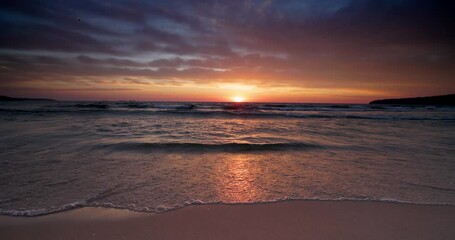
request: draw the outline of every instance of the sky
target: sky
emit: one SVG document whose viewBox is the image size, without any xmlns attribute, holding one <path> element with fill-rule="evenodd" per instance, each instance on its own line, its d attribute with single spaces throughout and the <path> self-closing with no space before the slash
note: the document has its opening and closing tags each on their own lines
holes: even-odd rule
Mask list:
<svg viewBox="0 0 455 240">
<path fill-rule="evenodd" d="M 375 99 L 437 95 L 455 93 L 455 4 L 448 0 L 201 0 L 194 1 L 184 0 L 149 1 L 123 0 L 106 1 L 100 0 L 1 0 L 0 8 L 0 96 L 52 98 L 62 100 L 126 100 L 149 101 L 230 101 L 235 97 L 254 102 L 286 102 L 365 103 Z"/>
</svg>

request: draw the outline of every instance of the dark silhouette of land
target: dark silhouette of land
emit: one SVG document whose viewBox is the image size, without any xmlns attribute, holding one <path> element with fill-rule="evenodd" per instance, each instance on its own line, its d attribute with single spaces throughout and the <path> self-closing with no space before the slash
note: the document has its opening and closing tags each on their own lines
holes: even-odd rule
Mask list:
<svg viewBox="0 0 455 240">
<path fill-rule="evenodd" d="M 31 98 L 16 98 L 4 96 L 0 96 L 0 101 L 56 101 L 52 99 Z"/>
<path fill-rule="evenodd" d="M 376 100 L 369 103 L 370 104 L 390 104 L 411 105 L 446 105 L 455 106 L 455 94 L 451 94 L 447 95 L 434 96 L 424 97 L 408 98 L 394 99 L 390 99 Z"/>
</svg>

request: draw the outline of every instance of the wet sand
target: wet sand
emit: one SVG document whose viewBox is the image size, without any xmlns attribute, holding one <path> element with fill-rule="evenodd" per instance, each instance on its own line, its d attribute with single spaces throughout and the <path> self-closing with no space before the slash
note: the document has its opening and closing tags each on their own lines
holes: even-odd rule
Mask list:
<svg viewBox="0 0 455 240">
<path fill-rule="evenodd" d="M 249 205 L 199 205 L 159 214 L 138 213 L 124 210 L 97 208 L 85 208 L 49 215 L 37 217 L 16 217 L 0 216 L 0 239 L 44 239 L 48 240 L 59 239 L 100 239 L 104 240 L 129 239 L 139 240 L 144 239 L 351 239 L 455 239 L 455 206 L 447 206 L 370 202 L 342 201 L 286 201 L 284 202 Z"/>
</svg>

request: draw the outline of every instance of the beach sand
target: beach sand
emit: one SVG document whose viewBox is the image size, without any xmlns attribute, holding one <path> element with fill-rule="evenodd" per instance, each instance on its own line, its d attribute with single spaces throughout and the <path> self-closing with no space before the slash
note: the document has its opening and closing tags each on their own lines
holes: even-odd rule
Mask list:
<svg viewBox="0 0 455 240">
<path fill-rule="evenodd" d="M 0 216 L 0 238 L 5 240 L 36 239 L 50 240 L 57 239 L 104 239 L 108 240 L 123 239 L 266 239 L 398 239 L 455 239 L 455 206 L 443 206 L 374 202 L 342 201 L 285 201 L 274 203 L 243 205 L 202 205 L 192 206 L 160 214 L 138 213 L 125 210 L 98 208 L 84 208 L 38 217 L 18 217 Z"/>
</svg>

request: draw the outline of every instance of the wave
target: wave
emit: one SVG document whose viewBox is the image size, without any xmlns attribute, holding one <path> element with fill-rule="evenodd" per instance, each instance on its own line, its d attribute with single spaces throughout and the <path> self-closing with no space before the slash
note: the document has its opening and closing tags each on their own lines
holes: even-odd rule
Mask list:
<svg viewBox="0 0 455 240">
<path fill-rule="evenodd" d="M 92 113 L 97 114 L 149 115 L 160 114 L 189 116 L 200 117 L 208 116 L 212 117 L 259 118 L 337 118 L 360 119 L 383 120 L 455 120 L 455 108 L 429 107 L 390 106 L 362 105 L 333 105 L 311 104 L 270 104 L 248 103 L 242 104 L 220 103 L 167 103 L 145 102 L 59 102 L 57 104 L 49 105 L 38 105 L 34 106 L 24 105 L 2 105 L 0 112 L 13 115 L 18 114 L 88 114 Z"/>
<path fill-rule="evenodd" d="M 146 104 L 134 103 L 130 103 L 125 105 L 127 108 L 138 109 L 150 108 L 150 106 Z"/>
<path fill-rule="evenodd" d="M 72 106 L 72 107 L 81 108 L 89 108 L 102 109 L 106 109 L 110 107 L 108 104 L 98 103 L 91 103 L 89 104 L 77 104 Z"/>
<path fill-rule="evenodd" d="M 347 197 L 325 198 L 314 197 L 306 198 L 301 198 L 285 197 L 276 199 L 245 202 L 233 202 L 211 201 L 205 201 L 197 199 L 191 199 L 180 204 L 176 204 L 172 206 L 160 205 L 152 207 L 146 207 L 148 206 L 141 207 L 134 204 L 126 204 L 122 205 L 105 202 L 100 203 L 95 200 L 83 200 L 65 204 L 60 206 L 48 208 L 20 210 L 4 210 L 0 209 L 0 215 L 14 216 L 17 217 L 34 217 L 52 214 L 85 207 L 98 207 L 112 209 L 127 209 L 136 212 L 157 214 L 181 209 L 186 207 L 198 205 L 246 205 L 269 204 L 287 202 L 309 201 L 338 202 L 365 202 L 388 203 L 410 204 L 421 205 L 455 206 L 455 203 L 437 202 L 417 202 L 386 198 L 355 198 Z"/>
<path fill-rule="evenodd" d="M 110 110 L 108 106 L 105 107 L 101 106 L 81 106 L 79 107 L 73 107 L 64 109 L 54 108 L 47 108 L 25 109 L 16 109 L 4 108 L 0 108 L 0 112 L 14 114 L 49 114 L 70 113 L 84 113 L 105 112 L 117 112 L 114 110 Z"/>
<path fill-rule="evenodd" d="M 312 114 L 300 113 L 272 112 L 266 112 L 256 111 L 252 112 L 242 111 L 157 111 L 153 113 L 167 114 L 188 115 L 199 116 L 204 115 L 221 116 L 219 117 L 228 116 L 240 117 L 263 118 L 338 118 L 355 119 L 378 120 L 444 120 L 442 121 L 451 120 L 455 120 L 455 116 L 427 117 L 429 116 L 402 116 L 380 115 L 368 116 L 364 115 L 342 114 Z"/>
<path fill-rule="evenodd" d="M 150 107 L 142 107 L 139 105 L 131 108 L 135 110 L 112 109 L 104 105 L 84 105 L 75 108 L 63 109 L 10 109 L 0 108 L 0 112 L 12 114 L 57 114 L 61 113 L 76 114 L 89 114 L 91 113 L 145 115 L 149 114 L 152 115 L 160 114 L 165 115 L 180 115 L 192 117 L 200 117 L 207 116 L 214 117 L 269 118 L 313 118 L 336 119 L 354 119 L 377 120 L 423 120 L 446 121 L 451 121 L 455 120 L 455 114 L 450 114 L 450 116 L 429 116 L 426 114 L 423 116 L 412 116 L 413 112 L 404 113 L 399 116 L 390 114 L 386 112 L 376 115 L 356 114 L 336 113 L 338 112 L 326 113 L 314 113 L 277 111 L 262 111 L 258 110 L 252 111 L 238 110 L 234 109 L 228 110 L 212 110 L 208 111 L 204 110 L 197 110 L 194 105 L 184 106 L 162 107 L 158 108 L 154 106 L 152 110 L 145 110 L 141 108 L 152 108 Z"/>
<path fill-rule="evenodd" d="M 134 107 L 136 110 L 108 109 L 110 108 L 101 106 L 90 106 L 78 107 L 81 109 L 33 109 L 29 110 L 23 109 L 10 109 L 0 108 L 0 112 L 12 114 L 58 114 L 62 113 L 75 114 L 81 114 L 100 113 L 109 114 L 154 115 L 158 114 L 165 115 L 179 115 L 193 117 L 202 117 L 206 116 L 211 117 L 224 117 L 247 118 L 311 118 L 334 119 L 354 119 L 377 120 L 408 120 L 412 121 L 416 120 L 451 121 L 455 120 L 454 114 L 443 116 L 428 116 L 428 113 L 424 116 L 412 116 L 412 111 L 410 114 L 404 113 L 400 116 L 395 116 L 390 114 L 384 113 L 381 115 L 372 115 L 332 113 L 328 114 L 299 113 L 282 111 L 269 112 L 265 111 L 249 111 L 223 110 L 219 111 L 213 110 L 212 111 L 196 110 L 194 106 L 177 106 L 169 109 L 147 110 L 139 109 L 142 107 Z"/>
<path fill-rule="evenodd" d="M 120 143 L 99 145 L 95 148 L 125 151 L 149 151 L 182 152 L 188 153 L 195 152 L 227 152 L 270 151 L 293 150 L 301 150 L 308 149 L 321 148 L 324 146 L 304 143 L 279 143 L 261 144 L 239 143 L 208 144 L 196 143 L 155 143 L 133 142 L 124 142 Z"/>
<path fill-rule="evenodd" d="M 440 187 L 427 184 L 419 184 L 405 181 L 401 181 L 404 183 L 415 187 L 420 187 L 432 189 L 436 190 L 443 191 L 455 192 L 455 189 L 451 188 Z"/>
<path fill-rule="evenodd" d="M 257 109 L 262 110 L 268 110 L 289 111 L 340 111 L 344 109 L 348 109 L 352 111 L 354 109 L 358 110 L 362 109 L 363 110 L 367 110 L 371 108 L 369 106 L 359 105 L 355 106 L 345 105 L 316 105 L 288 104 L 265 104 L 263 105 L 259 105 L 258 104 Z"/>
<path fill-rule="evenodd" d="M 162 103 L 140 102 L 113 102 L 115 103 L 111 103 L 112 107 L 122 109 L 159 109 L 180 110 L 189 110 L 194 109 L 196 108 L 196 104 L 187 103 L 173 104 L 166 103 Z"/>
<path fill-rule="evenodd" d="M 45 215 L 61 212 L 78 208 L 90 206 L 90 202 L 91 203 L 103 197 L 110 195 L 113 189 L 106 189 L 94 195 L 81 200 L 68 203 L 58 206 L 53 206 L 48 208 L 26 209 L 27 210 L 22 209 L 18 210 L 6 210 L 0 209 L 0 215 L 19 216 L 29 217 Z"/>
</svg>

